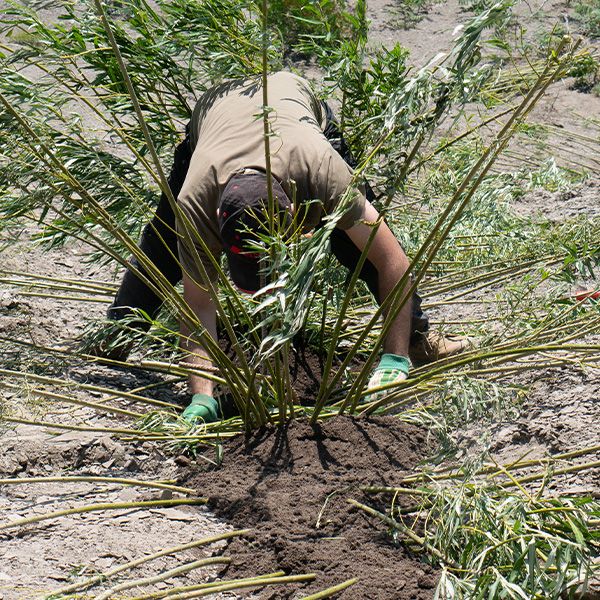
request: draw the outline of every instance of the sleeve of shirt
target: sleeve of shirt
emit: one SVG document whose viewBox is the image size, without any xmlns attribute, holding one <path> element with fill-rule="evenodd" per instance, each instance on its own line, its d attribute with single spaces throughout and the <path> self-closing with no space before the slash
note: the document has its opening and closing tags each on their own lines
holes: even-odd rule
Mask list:
<svg viewBox="0 0 600 600">
<path fill-rule="evenodd" d="M 177 218 L 177 231 L 179 235 L 178 244 L 178 252 L 179 258 L 183 272 L 199 284 L 203 284 L 205 280 L 202 274 L 202 270 L 199 263 L 203 265 L 210 282 L 215 282 L 218 277 L 217 271 L 209 257 L 196 239 L 196 232 L 200 232 L 198 220 L 191 215 L 180 205 L 182 212 Z M 220 253 L 220 249 L 211 253 L 218 259 Z M 189 228 L 184 225 L 183 218 L 187 221 Z"/>
<path fill-rule="evenodd" d="M 332 149 L 323 159 L 320 166 L 318 177 L 319 193 L 318 197 L 323 199 L 325 214 L 331 214 L 338 206 L 340 202 L 344 201 L 347 207 L 342 217 L 337 224 L 338 228 L 344 230 L 348 229 L 358 222 L 364 214 L 366 198 L 364 185 L 355 185 L 346 193 L 352 184 L 353 176 L 353 171 L 337 152 Z"/>
<path fill-rule="evenodd" d="M 178 244 L 178 253 L 182 268 L 189 276 L 200 284 L 205 282 L 199 262 L 203 265 L 210 281 L 215 282 L 218 277 L 217 271 L 210 257 L 199 240 L 200 237 L 213 257 L 218 259 L 222 251 L 220 240 L 216 226 L 216 219 L 207 214 L 206 203 L 201 201 L 201 186 L 194 185 L 194 173 L 189 173 L 177 201 L 179 209 L 176 221 L 177 231 L 179 235 Z"/>
</svg>

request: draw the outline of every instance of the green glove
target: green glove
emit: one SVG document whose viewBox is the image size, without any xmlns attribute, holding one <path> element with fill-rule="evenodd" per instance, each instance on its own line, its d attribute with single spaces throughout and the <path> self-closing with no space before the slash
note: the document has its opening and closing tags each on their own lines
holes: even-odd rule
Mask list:
<svg viewBox="0 0 600 600">
<path fill-rule="evenodd" d="M 192 396 L 191 402 L 181 415 L 183 419 L 190 423 L 200 420 L 202 420 L 206 423 L 214 422 L 219 419 L 219 406 L 217 401 L 211 396 L 206 394 L 198 393 Z"/>
<path fill-rule="evenodd" d="M 368 383 L 368 389 L 374 388 L 393 383 L 398 383 L 406 379 L 412 365 L 408 357 L 391 354 L 384 354 L 381 359 L 379 364 L 374 371 Z M 372 402 L 384 397 L 392 391 L 390 387 L 388 389 L 370 394 L 365 398 L 365 402 Z"/>
</svg>

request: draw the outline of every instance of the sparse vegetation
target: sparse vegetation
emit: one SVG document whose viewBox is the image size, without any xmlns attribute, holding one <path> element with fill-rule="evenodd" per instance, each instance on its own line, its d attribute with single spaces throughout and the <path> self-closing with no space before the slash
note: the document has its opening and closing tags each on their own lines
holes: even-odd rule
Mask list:
<svg viewBox="0 0 600 600">
<path fill-rule="evenodd" d="M 583 0 L 575 3 L 575 12 L 580 21 L 583 32 L 593 38 L 597 38 L 600 37 L 600 2 L 597 0 Z"/>
</svg>

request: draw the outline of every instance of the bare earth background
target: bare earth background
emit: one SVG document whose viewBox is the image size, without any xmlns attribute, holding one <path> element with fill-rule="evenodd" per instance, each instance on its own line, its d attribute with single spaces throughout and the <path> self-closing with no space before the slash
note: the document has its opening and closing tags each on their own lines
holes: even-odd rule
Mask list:
<svg viewBox="0 0 600 600">
<path fill-rule="evenodd" d="M 243 520 L 216 505 L 211 510 L 194 507 L 169 508 L 71 516 L 56 522 L 22 528 L 16 533 L 0 533 L 0 600 L 12 600 L 38 597 L 73 580 L 74 575 L 97 572 L 153 552 L 243 525 Z M 533 458 L 590 446 L 600 440 L 599 370 L 574 366 L 537 373 L 521 380 L 530 390 L 520 412 L 514 420 L 463 430 L 458 440 L 464 454 L 489 440 L 496 460 L 506 463 L 527 453 Z M 117 475 L 153 479 L 176 479 L 185 461 L 166 454 L 152 443 L 125 444 L 103 434 L 69 432 L 54 434 L 37 427 L 22 425 L 0 429 L 0 477 L 70 474 Z M 89 303 L 82 314 L 82 303 L 29 296 L 3 286 L 0 290 L 0 335 L 51 346 L 70 345 L 90 319 L 102 317 L 107 304 Z M 469 17 L 454 1 L 433 5 L 415 28 L 406 31 L 395 27 L 394 5 L 383 0 L 373 0 L 369 7 L 372 45 L 400 42 L 412 51 L 415 64 L 422 65 L 433 55 L 450 47 L 455 27 Z M 160 497 L 156 492 L 113 485 L 57 484 L 0 486 L 0 522 L 62 508 L 67 504 L 140 500 Z M 33 230 L 23 230 L 16 240 L 0 240 L 0 265 L 2 269 L 76 279 L 114 280 L 115 273 L 85 265 L 83 248 L 75 243 L 56 251 L 43 251 L 29 240 Z M 575 215 L 600 215 L 600 183 L 591 181 L 567 194 L 538 192 L 525 196 L 513 208 L 516 212 L 554 221 Z M 569 89 L 569 81 L 555 84 L 531 118 L 560 125 L 575 131 L 582 127 L 577 113 L 600 114 L 600 98 Z M 44 401 L 32 409 L 32 415 L 57 423 L 86 422 L 97 427 L 118 427 L 119 418 L 57 402 Z M 87 366 L 69 374 L 78 380 L 128 390 L 151 384 L 152 375 L 98 366 Z M 341 596 L 345 598 L 432 598 L 428 569 L 424 564 L 417 576 L 413 570 L 398 576 L 416 595 L 390 591 L 381 596 L 366 589 Z M 522 9 L 522 18 L 533 31 L 565 18 L 569 2 L 531 2 Z M 560 478 L 551 484 L 569 490 L 600 492 L 599 469 Z M 439 321 L 472 317 L 473 308 L 467 304 L 431 311 L 432 319 Z M 174 566 L 182 560 L 165 557 L 135 571 L 140 578 Z M 324 502 L 323 491 L 303 482 L 303 491 L 315 513 Z M 155 393 L 155 398 L 185 402 L 184 387 L 179 385 Z M 212 573 L 198 570 L 169 582 L 169 586 L 203 581 Z M 28 359 L 24 356 L 10 355 L 0 344 L 0 364 Z M 336 571 L 337 582 L 354 574 L 348 564 L 348 572 Z M 17 398 L 28 393 L 25 389 L 3 394 Z M 197 559 L 199 551 L 188 551 L 187 560 Z M 219 553 L 223 548 L 215 545 L 205 553 Z M 194 480 L 202 495 L 201 475 Z M 215 495 L 214 475 L 209 486 Z M 153 589 L 167 588 L 167 584 L 157 584 Z"/>
</svg>

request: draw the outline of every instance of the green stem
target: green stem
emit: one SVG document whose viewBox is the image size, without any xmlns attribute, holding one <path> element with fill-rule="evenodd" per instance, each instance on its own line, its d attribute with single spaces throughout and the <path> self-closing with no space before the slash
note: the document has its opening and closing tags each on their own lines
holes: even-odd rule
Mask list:
<svg viewBox="0 0 600 600">
<path fill-rule="evenodd" d="M 259 577 L 249 580 L 240 580 L 229 583 L 225 582 L 220 585 L 212 586 L 208 589 L 184 593 L 165 596 L 168 600 L 186 600 L 193 598 L 205 596 L 223 592 L 251 587 L 263 587 L 267 585 L 286 585 L 292 583 L 301 583 L 314 580 L 315 574 L 306 574 L 304 575 L 278 577 Z"/>
<path fill-rule="evenodd" d="M 453 561 L 449 561 L 438 549 L 432 546 L 423 538 L 409 528 L 390 517 L 366 505 L 351 499 L 347 499 L 347 502 L 366 513 L 383 521 L 388 525 L 401 532 L 412 541 L 416 543 L 427 551 L 435 556 L 445 563 L 457 568 L 459 567 Z"/>
<path fill-rule="evenodd" d="M 221 320 L 227 331 L 247 382 L 252 381 L 251 371 L 228 317 L 223 310 L 218 300 L 217 292 L 207 276 L 206 270 L 191 239 L 197 240 L 203 249 L 211 259 L 218 273 L 224 276 L 218 262 L 212 255 L 205 242 L 179 208 L 171 190 L 161 165 L 139 102 L 113 32 L 111 28 L 100 0 L 93 0 L 100 17 L 125 83 L 147 146 L 160 179 L 161 189 L 165 194 L 175 214 L 179 216 L 185 234 L 184 241 L 190 245 L 190 249 L 195 258 Z M 238 392 L 239 388 L 243 387 L 238 372 L 239 370 L 220 349 L 217 343 L 202 326 L 198 333 L 202 344 L 221 367 L 222 373 L 228 381 L 232 393 L 242 402 L 243 395 Z M 192 332 L 197 322 L 196 316 L 176 293 L 172 294 L 167 293 L 167 297 L 171 300 L 175 299 L 183 320 Z M 238 302 L 241 312 L 245 313 L 243 306 Z M 250 394 L 256 396 L 256 391 L 251 389 Z M 135 248 L 134 254 L 143 254 Z M 163 275 L 159 273 L 159 282 Z"/>
<path fill-rule="evenodd" d="M 187 499 L 176 499 L 149 501 L 132 502 L 114 503 L 99 503 L 71 509 L 67 509 L 48 513 L 41 515 L 19 519 L 0 525 L 0 531 L 10 529 L 43 521 L 70 515 L 109 510 L 116 510 L 138 508 L 166 507 L 186 505 L 203 505 L 208 502 L 208 498 L 191 498 Z"/>
<path fill-rule="evenodd" d="M 554 476 L 579 472 L 600 467 L 600 460 L 594 461 L 553 470 L 551 473 Z M 547 471 L 542 473 L 537 473 L 501 484 L 500 487 L 507 488 L 518 486 L 522 484 L 540 480 L 546 478 L 548 475 Z"/>
<path fill-rule="evenodd" d="M 87 589 L 112 577 L 117 574 L 165 556 L 172 555 L 190 549 L 239 536 L 247 534 L 250 530 L 238 530 L 208 537 L 200 540 L 177 546 L 168 548 L 139 559 L 137 559 L 85 580 L 50 592 L 47 596 L 52 597 L 69 594 L 76 591 Z M 163 595 L 160 592 L 156 595 Z"/>
<path fill-rule="evenodd" d="M 40 281 L 47 281 L 52 283 L 74 285 L 78 287 L 85 287 L 91 290 L 95 290 L 101 293 L 114 294 L 118 286 L 98 281 L 90 280 L 80 280 L 65 278 L 61 278 L 41 275 L 36 273 L 15 271 L 3 269 L 0 272 L 10 276 L 17 276 L 23 278 L 29 278 L 35 282 Z"/>
<path fill-rule="evenodd" d="M 96 596 L 95 600 L 107 600 L 114 594 L 136 587 L 141 587 L 155 584 L 189 572 L 197 568 L 207 566 L 218 564 L 227 564 L 231 563 L 231 559 L 226 557 L 209 557 L 176 567 L 158 575 L 135 580 L 131 580 L 115 586 Z"/>
<path fill-rule="evenodd" d="M 98 427 L 86 426 L 70 425 L 55 423 L 44 421 L 39 421 L 16 417 L 5 416 L 3 415 L 1 420 L 8 422 L 42 427 L 70 431 L 78 431 L 93 432 L 122 435 L 137 435 L 146 438 L 146 432 L 140 430 Z"/>
<path fill-rule="evenodd" d="M 517 348 L 519 347 L 496 349 L 478 354 L 464 355 L 460 358 L 436 368 L 431 368 L 429 372 L 426 372 L 422 375 L 404 382 L 400 385 L 396 384 L 391 384 L 382 387 L 386 389 L 397 387 L 401 389 L 406 389 L 408 394 L 411 394 L 410 389 L 427 380 L 433 379 L 436 376 L 447 372 L 448 370 L 476 362 L 492 358 L 500 358 L 523 357 L 541 352 L 562 351 L 570 350 L 571 351 L 587 353 L 600 351 L 600 345 L 554 344 L 531 346 L 523 348 Z M 391 395 L 371 404 L 365 413 L 370 414 L 382 406 L 397 398 L 397 395 Z"/>
<path fill-rule="evenodd" d="M 521 103 L 512 113 L 507 122 L 464 179 L 433 229 L 417 253 L 407 271 L 389 295 L 382 303 L 365 329 L 365 333 L 356 344 L 360 344 L 366 335 L 375 324 L 381 313 L 390 306 L 394 307 L 388 311 L 381 333 L 371 354 L 349 392 L 347 402 L 354 408 L 358 402 L 366 379 L 389 330 L 403 305 L 403 301 L 398 302 L 399 297 L 405 299 L 413 294 L 435 256 L 498 156 L 507 145 L 520 119 L 528 114 L 545 92 L 548 87 L 564 69 L 567 59 L 563 59 L 552 72 L 549 64 Z M 414 264 L 419 262 L 426 253 L 426 257 L 419 268 L 408 291 L 405 288 Z"/>
<path fill-rule="evenodd" d="M 10 389 L 24 391 L 28 394 L 32 394 L 44 398 L 48 398 L 80 406 L 88 407 L 98 411 L 121 415 L 137 419 L 143 417 L 143 414 L 105 405 L 105 404 L 91 402 L 77 399 L 67 395 L 50 392 L 42 390 L 24 388 L 2 382 L 0 382 L 0 387 L 4 387 Z"/>
<path fill-rule="evenodd" d="M 106 483 L 167 490 L 185 494 L 195 494 L 196 490 L 179 486 L 164 483 L 116 477 L 86 476 L 51 476 L 47 477 L 31 477 L 0 479 L 0 485 L 15 485 L 38 483 L 50 483 L 54 482 L 75 483 L 87 482 L 92 483 Z"/>
<path fill-rule="evenodd" d="M 197 590 L 201 590 L 212 589 L 218 586 L 223 585 L 224 581 L 215 581 L 206 583 L 187 586 L 180 586 L 164 591 L 147 594 L 128 599 L 131 600 L 157 600 L 168 596 L 183 592 L 187 592 Z M 264 579 L 286 576 L 284 571 L 279 571 L 265 575 L 260 577 Z M 242 578 L 234 580 L 229 580 L 228 583 L 243 583 L 255 581 L 257 577 L 251 577 L 247 578 Z"/>
<path fill-rule="evenodd" d="M 16 287 L 37 288 L 42 288 L 46 290 L 56 290 L 76 292 L 80 294 L 87 293 L 92 293 L 98 296 L 110 296 L 114 295 L 114 290 L 101 290 L 93 288 L 89 288 L 84 285 L 77 286 L 73 285 L 68 285 L 56 283 L 45 283 L 43 281 L 36 282 L 36 280 L 0 278 L 0 283 Z M 79 299 L 82 297 L 80 296 L 74 296 L 74 298 Z"/>
<path fill-rule="evenodd" d="M 31 380 L 46 384 L 61 386 L 75 387 L 79 389 L 108 394 L 117 395 L 122 398 L 149 404 L 156 403 L 151 399 L 128 392 L 122 391 L 117 392 L 113 389 L 95 385 L 79 383 L 45 376 L 6 369 L 0 369 L 0 374 L 9 377 L 14 377 L 27 380 Z M 177 405 L 162 402 L 157 405 L 168 407 L 173 407 L 177 408 Z"/>
<path fill-rule="evenodd" d="M 56 300 L 74 301 L 105 304 L 110 304 L 113 299 L 107 298 L 102 298 L 83 296 L 63 295 L 39 292 L 18 291 L 17 293 L 21 296 L 25 297 L 48 298 Z"/>
<path fill-rule="evenodd" d="M 305 597 L 301 600 L 321 600 L 325 598 L 329 598 L 335 594 L 344 590 L 358 582 L 360 580 L 357 578 L 353 578 L 344 582 L 326 589 L 320 592 Z"/>
</svg>

